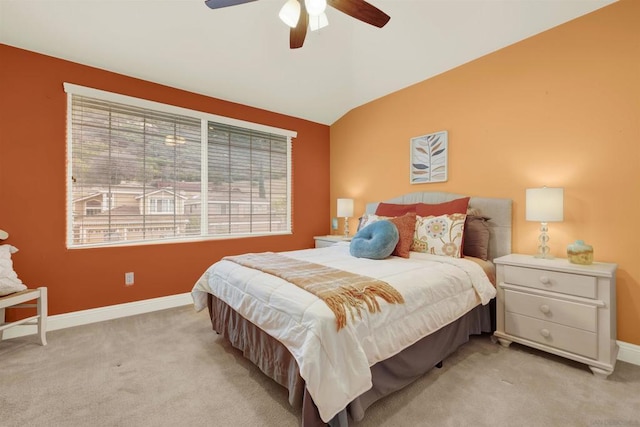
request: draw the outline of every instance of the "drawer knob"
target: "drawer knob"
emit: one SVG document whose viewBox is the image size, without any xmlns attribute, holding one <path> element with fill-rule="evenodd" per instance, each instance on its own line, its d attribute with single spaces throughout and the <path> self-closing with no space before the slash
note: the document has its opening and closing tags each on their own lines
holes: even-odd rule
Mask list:
<svg viewBox="0 0 640 427">
<path fill-rule="evenodd" d="M 541 329 L 540 332 L 541 335 L 546 338 L 550 337 L 550 331 L 547 329 Z"/>
<path fill-rule="evenodd" d="M 546 276 L 541 276 L 540 279 L 540 281 L 542 284 L 549 285 L 551 282 L 550 278 Z"/>
<path fill-rule="evenodd" d="M 550 307 L 548 305 L 544 304 L 539 307 L 539 308 L 542 313 L 547 314 L 550 312 Z"/>
</svg>

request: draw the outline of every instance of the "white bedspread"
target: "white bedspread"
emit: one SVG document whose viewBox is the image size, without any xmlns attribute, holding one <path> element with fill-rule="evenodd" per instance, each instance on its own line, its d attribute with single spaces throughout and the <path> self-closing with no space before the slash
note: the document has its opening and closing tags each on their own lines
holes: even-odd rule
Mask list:
<svg viewBox="0 0 640 427">
<path fill-rule="evenodd" d="M 395 354 L 424 337 L 464 315 L 480 303 L 485 304 L 495 296 L 495 290 L 480 267 L 472 261 L 412 252 L 410 259 L 391 257 L 380 261 L 349 256 L 349 243 L 340 243 L 326 248 L 281 252 L 286 256 L 380 279 L 390 284 L 403 295 L 406 303 L 397 305 L 380 301 L 382 311 L 374 314 L 366 312 L 362 319 L 348 320 L 346 327 L 337 332 L 334 314 L 322 301 L 315 296 L 277 277 L 224 260 L 213 264 L 195 284 L 192 293 L 196 310 L 206 309 L 206 294 L 210 293 L 221 299 L 244 317 L 284 344 L 296 359 L 300 372 L 323 420 L 327 422 L 349 403 L 372 386 L 370 366 Z"/>
</svg>

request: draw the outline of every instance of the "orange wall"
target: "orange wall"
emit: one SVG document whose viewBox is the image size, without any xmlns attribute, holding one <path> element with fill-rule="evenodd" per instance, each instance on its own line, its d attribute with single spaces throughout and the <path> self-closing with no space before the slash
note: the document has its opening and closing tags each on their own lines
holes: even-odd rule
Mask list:
<svg viewBox="0 0 640 427">
<path fill-rule="evenodd" d="M 607 7 L 353 110 L 331 126 L 331 214 L 335 214 L 335 198 L 352 197 L 356 199 L 356 212 L 363 212 L 365 203 L 419 191 L 445 191 L 482 196 L 511 198 L 514 203 L 513 252 L 535 253 L 539 224 L 524 221 L 525 188 L 547 185 L 565 187 L 565 222 L 550 224 L 551 248 L 554 255 L 563 257 L 567 245 L 579 238 L 593 245 L 596 261 L 617 262 L 618 339 L 640 346 L 640 264 L 637 260 L 640 228 L 640 116 L 640 1 L 624 0 Z M 409 185 L 409 138 L 441 130 L 449 131 L 449 179 L 447 183 Z M 356 224 L 353 218 L 350 226 L 355 229 Z"/>
<path fill-rule="evenodd" d="M 31 286 L 49 286 L 49 314 L 56 314 L 187 292 L 208 266 L 226 255 L 252 251 L 278 251 L 313 247 L 313 235 L 327 234 L 329 210 L 329 130 L 328 126 L 195 94 L 7 46 L 0 44 L 0 179 L 0 228 L 10 233 L 9 243 L 19 248 L 20 252 L 13 256 L 15 268 L 22 280 Z M 65 151 L 66 95 L 63 90 L 63 82 L 67 82 L 286 129 L 297 131 L 299 136 L 293 141 L 293 235 L 114 248 L 71 250 L 65 249 Z M 135 272 L 135 285 L 128 287 L 124 286 L 124 274 L 127 270 Z"/>
</svg>

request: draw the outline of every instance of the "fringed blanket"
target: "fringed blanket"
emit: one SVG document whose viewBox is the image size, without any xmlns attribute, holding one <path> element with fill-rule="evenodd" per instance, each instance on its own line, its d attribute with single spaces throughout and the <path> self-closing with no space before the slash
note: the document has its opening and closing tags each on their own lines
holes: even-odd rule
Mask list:
<svg viewBox="0 0 640 427">
<path fill-rule="evenodd" d="M 389 303 L 405 303 L 402 295 L 388 283 L 372 278 L 336 269 L 322 265 L 299 260 L 273 253 L 268 253 L 249 254 L 227 257 L 223 259 L 279 277 L 315 295 L 326 303 L 335 314 L 338 331 L 345 326 L 347 321 L 346 311 L 347 307 L 353 320 L 355 311 L 361 318 L 361 310 L 366 306 L 370 313 L 380 312 L 380 307 L 376 297 L 380 297 Z"/>
</svg>

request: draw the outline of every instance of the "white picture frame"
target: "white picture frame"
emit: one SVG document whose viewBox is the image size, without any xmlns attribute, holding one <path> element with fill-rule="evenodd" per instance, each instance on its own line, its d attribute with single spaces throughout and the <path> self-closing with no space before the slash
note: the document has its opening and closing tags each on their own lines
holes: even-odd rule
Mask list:
<svg viewBox="0 0 640 427">
<path fill-rule="evenodd" d="M 443 182 L 448 180 L 448 131 L 440 131 L 416 137 L 410 139 L 410 184 L 416 184 Z"/>
</svg>

